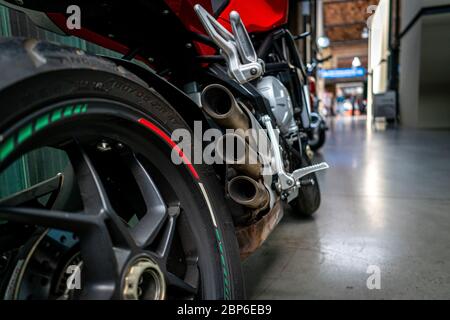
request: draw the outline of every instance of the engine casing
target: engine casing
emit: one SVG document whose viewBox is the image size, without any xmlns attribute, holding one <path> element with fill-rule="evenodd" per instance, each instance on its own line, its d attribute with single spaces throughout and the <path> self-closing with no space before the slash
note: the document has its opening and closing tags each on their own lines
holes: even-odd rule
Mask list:
<svg viewBox="0 0 450 320">
<path fill-rule="evenodd" d="M 283 135 L 294 135 L 298 134 L 298 127 L 295 121 L 293 105 L 291 98 L 287 89 L 280 80 L 272 76 L 268 76 L 263 78 L 258 82 L 257 86 L 258 92 L 269 101 L 272 111 L 276 119 L 277 124 L 280 130 Z"/>
</svg>

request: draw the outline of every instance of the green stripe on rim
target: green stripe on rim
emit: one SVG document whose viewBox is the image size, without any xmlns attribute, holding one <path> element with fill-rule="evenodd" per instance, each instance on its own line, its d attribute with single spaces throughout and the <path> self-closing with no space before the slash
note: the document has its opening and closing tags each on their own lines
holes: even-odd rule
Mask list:
<svg viewBox="0 0 450 320">
<path fill-rule="evenodd" d="M 68 106 L 64 111 L 64 117 L 68 117 L 72 116 L 74 107 L 72 106 Z"/>
<path fill-rule="evenodd" d="M 216 228 L 215 230 L 217 239 L 220 243 L 221 241 L 221 239 L 220 234 L 218 229 Z"/>
<path fill-rule="evenodd" d="M 16 135 L 0 145 L 0 162 L 6 159 L 16 147 L 15 142 L 16 137 L 17 139 L 17 144 L 20 145 L 28 139 L 33 136 L 33 134 L 45 128 L 52 123 L 60 120 L 64 117 L 69 117 L 74 115 L 78 115 L 82 113 L 86 113 L 88 109 L 88 104 L 78 104 L 75 108 L 72 106 L 67 106 L 63 108 L 58 109 L 50 113 L 44 115 L 37 119 L 34 123 L 30 123 L 21 128 L 16 134 Z M 34 125 L 34 131 L 32 130 Z"/>
<path fill-rule="evenodd" d="M 82 105 L 80 104 L 79 104 L 75 107 L 74 112 L 74 114 L 80 114 L 82 109 Z"/>
<path fill-rule="evenodd" d="M 18 144 L 20 144 L 22 143 L 32 136 L 33 132 L 33 128 L 32 124 L 30 124 L 20 130 L 18 136 L 17 141 L 18 139 Z"/>
<path fill-rule="evenodd" d="M 217 227 L 215 230 L 217 240 L 220 253 L 220 257 L 222 268 L 224 279 L 224 291 L 225 299 L 228 300 L 230 299 L 229 288 L 229 284 L 227 267 L 222 243 L 221 238 L 220 232 Z"/>
<path fill-rule="evenodd" d="M 44 128 L 49 125 L 49 117 L 48 115 L 44 115 L 36 121 L 35 130 L 38 131 Z"/>
<path fill-rule="evenodd" d="M 54 111 L 51 117 L 51 121 L 54 122 L 55 122 L 61 119 L 62 117 L 62 109 L 60 109 L 55 111 Z"/>
<path fill-rule="evenodd" d="M 0 148 L 0 161 L 2 161 L 11 154 L 14 150 L 15 146 L 14 142 L 14 138 L 11 138 L 5 142 Z"/>
</svg>

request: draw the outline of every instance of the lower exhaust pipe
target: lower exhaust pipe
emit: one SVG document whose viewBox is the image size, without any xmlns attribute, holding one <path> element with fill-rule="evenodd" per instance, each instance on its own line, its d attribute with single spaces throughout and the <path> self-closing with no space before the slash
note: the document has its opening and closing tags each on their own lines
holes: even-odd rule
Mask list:
<svg viewBox="0 0 450 320">
<path fill-rule="evenodd" d="M 232 200 L 241 205 L 255 210 L 262 210 L 268 207 L 270 197 L 268 192 L 262 184 L 249 177 L 243 176 L 238 176 L 233 179 L 229 182 L 228 189 L 229 194 Z"/>
</svg>

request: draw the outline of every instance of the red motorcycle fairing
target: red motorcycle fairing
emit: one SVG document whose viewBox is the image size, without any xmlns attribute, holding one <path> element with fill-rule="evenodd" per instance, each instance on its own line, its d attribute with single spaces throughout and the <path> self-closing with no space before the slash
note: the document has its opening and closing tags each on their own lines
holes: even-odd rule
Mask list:
<svg viewBox="0 0 450 320">
<path fill-rule="evenodd" d="M 200 33 L 204 34 L 205 31 L 201 23 L 194 10 L 194 6 L 198 4 L 202 5 L 208 12 L 213 13 L 211 0 L 165 0 L 165 2 L 176 16 L 177 16 L 186 28 L 190 31 L 196 33 Z M 215 53 L 215 49 L 208 46 L 204 44 L 198 42 L 194 42 L 196 48 L 198 52 L 202 55 L 211 55 Z"/>
<path fill-rule="evenodd" d="M 196 4 L 200 4 L 208 11 L 212 14 L 218 16 L 218 21 L 231 32 L 231 25 L 229 20 L 229 16 L 232 11 L 238 11 L 247 29 L 250 33 L 259 32 L 266 32 L 283 25 L 288 22 L 288 18 L 289 0 L 223 0 L 218 2 L 223 2 L 224 6 L 219 6 L 221 12 L 213 12 L 213 5 L 211 0 L 165 0 L 166 3 L 185 25 L 190 31 L 200 32 L 204 31 L 193 9 Z"/>
<path fill-rule="evenodd" d="M 288 21 L 289 0 L 230 0 L 230 1 L 217 20 L 224 26 L 230 30 L 231 28 L 229 16 L 232 11 L 237 11 L 240 15 L 249 33 L 266 32 L 286 24 Z"/>
<path fill-rule="evenodd" d="M 218 21 L 231 32 L 231 26 L 229 16 L 232 11 L 238 11 L 249 33 L 267 32 L 286 24 L 288 22 L 289 4 L 289 0 L 195 0 L 165 0 L 166 3 L 182 22 L 190 32 L 205 33 L 204 29 L 195 13 L 194 8 L 195 4 L 200 4 L 209 12 L 218 17 Z M 197 50 L 203 55 L 207 55 L 214 54 L 215 50 L 207 46 L 200 43 L 196 43 Z M 212 1 L 221 2 L 217 5 L 220 11 L 218 12 L 213 12 L 213 5 Z"/>
</svg>

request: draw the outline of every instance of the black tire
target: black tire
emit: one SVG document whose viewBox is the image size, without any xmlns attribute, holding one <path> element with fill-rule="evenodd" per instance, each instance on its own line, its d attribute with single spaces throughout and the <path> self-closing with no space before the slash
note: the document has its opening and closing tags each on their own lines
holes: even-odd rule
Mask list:
<svg viewBox="0 0 450 320">
<path fill-rule="evenodd" d="M 82 53 L 78 50 L 38 41 L 33 44 L 32 55 L 24 45 L 28 40 L 0 40 L 0 66 L 3 75 L 11 75 L 11 78 L 21 78 L 18 73 L 26 74 L 26 79 L 22 79 L 0 91 L 0 131 L 3 141 L 7 141 L 18 129 L 17 124 L 27 119 L 34 119 L 45 109 L 50 110 L 50 106 L 80 99 L 102 99 L 111 102 L 111 116 L 122 111 L 115 108 L 115 102 L 127 110 L 141 114 L 147 119 L 152 119 L 159 129 L 170 135 L 176 129 L 190 129 L 177 112 L 165 100 L 138 78 L 108 61 Z M 232 220 L 213 169 L 203 165 L 193 165 L 204 189 L 199 187 L 199 182 L 195 180 L 186 168 L 174 165 L 173 170 L 185 170 L 179 174 L 189 176 L 190 180 L 183 181 L 186 185 L 181 186 L 200 210 L 193 219 L 201 224 L 197 231 L 201 233 L 202 246 L 209 258 L 208 264 L 215 270 L 207 279 L 201 279 L 210 283 L 213 292 L 209 292 L 205 299 L 245 299 L 245 294 L 238 246 Z M 0 162 L 1 170 L 22 153 L 22 147 L 18 147 Z M 41 139 L 45 139 L 45 129 L 35 135 Z M 2 49 L 11 53 L 10 60 L 3 54 Z M 24 143 L 23 148 L 31 149 L 35 146 Z M 167 154 L 160 157 L 170 157 L 171 149 L 167 147 Z M 46 63 L 35 62 L 36 56 Z M 67 123 L 67 131 L 72 127 Z M 141 138 L 149 140 L 148 136 Z"/>
<path fill-rule="evenodd" d="M 318 127 L 317 132 L 312 133 L 313 137 L 313 138 L 309 140 L 309 144 L 312 151 L 317 151 L 319 150 L 325 145 L 326 141 L 326 130 L 319 128 Z"/>
<path fill-rule="evenodd" d="M 292 208 L 294 213 L 301 217 L 308 218 L 313 216 L 315 212 L 319 209 L 321 202 L 321 193 L 318 180 L 316 174 L 314 173 L 303 178 L 302 181 L 311 181 L 314 183 L 303 186 L 299 189 L 299 196 L 294 200 L 290 204 Z M 302 159 L 301 163 L 299 167 L 304 167 L 312 165 L 311 161 L 306 154 L 306 152 L 302 152 Z"/>
</svg>

